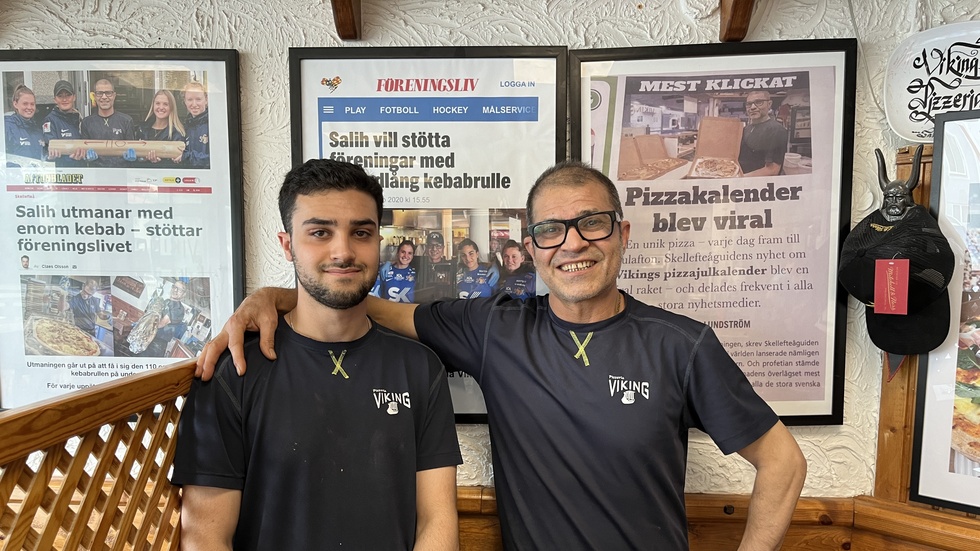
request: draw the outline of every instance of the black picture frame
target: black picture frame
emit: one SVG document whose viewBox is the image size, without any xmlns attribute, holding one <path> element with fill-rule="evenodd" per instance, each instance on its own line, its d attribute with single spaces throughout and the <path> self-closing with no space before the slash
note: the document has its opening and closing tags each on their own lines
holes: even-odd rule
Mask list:
<svg viewBox="0 0 980 551">
<path fill-rule="evenodd" d="M 690 293 L 672 295 L 656 285 L 620 278 L 620 288 L 642 288 L 660 296 L 637 297 L 693 317 L 717 324 L 720 336 L 761 394 L 774 385 L 795 384 L 792 380 L 756 374 L 775 371 L 789 374 L 797 369 L 767 368 L 762 354 L 774 347 L 794 353 L 792 344 L 784 346 L 778 342 L 818 342 L 820 367 L 801 371 L 821 374 L 808 381 L 824 389 L 817 406 L 812 397 L 767 399 L 786 425 L 831 425 L 843 423 L 847 293 L 835 280 L 840 248 L 850 229 L 851 186 L 857 43 L 855 39 L 833 39 L 570 50 L 571 157 L 590 162 L 616 182 L 628 211 L 631 200 L 663 183 L 669 194 L 723 183 L 735 186 L 746 173 L 736 161 L 734 176 L 706 180 L 699 172 L 701 147 L 708 151 L 711 134 L 701 135 L 702 123 L 711 117 L 715 126 L 740 137 L 744 128 L 736 121 L 750 118 L 743 102 L 749 91 L 765 89 L 774 120 L 788 126 L 786 150 L 794 154 L 792 174 L 788 155 L 767 182 L 819 173 L 831 180 L 829 200 L 811 201 L 828 215 L 817 226 L 793 224 L 775 206 L 759 219 L 761 226 L 781 229 L 784 235 L 807 236 L 810 242 L 821 244 L 819 260 L 795 267 L 812 268 L 826 294 L 811 296 L 804 291 L 792 294 L 807 299 L 817 312 L 811 316 L 793 309 L 789 299 L 764 309 L 772 319 L 795 320 L 813 330 L 807 338 L 772 338 L 781 331 L 768 327 L 761 315 L 747 320 L 738 314 L 690 310 Z M 633 217 L 633 239 L 640 242 L 640 254 L 653 261 L 639 266 L 640 275 L 665 270 L 667 255 L 660 249 L 643 247 L 642 242 L 664 246 L 662 238 L 692 234 L 646 234 Z M 710 156 L 737 160 L 739 142 L 718 139 Z M 703 224 L 730 212 L 676 207 L 677 214 L 690 211 Z M 696 251 L 728 252 L 696 239 L 689 241 Z M 726 332 L 726 323 L 717 317 L 737 318 L 742 326 Z M 670 207 L 654 206 L 642 214 L 658 212 L 665 216 Z M 810 110 L 823 107 L 827 117 L 811 116 Z M 668 226 L 671 231 L 687 231 L 691 226 Z M 635 163 L 634 170 L 623 170 L 627 163 Z M 649 231 L 661 230 L 651 221 Z M 588 132 L 593 137 L 588 145 L 584 137 Z M 804 181 L 801 194 L 810 193 Z M 759 329 L 747 325 L 758 322 Z"/>
<path fill-rule="evenodd" d="M 977 389 L 968 376 L 980 368 L 973 338 L 975 329 L 980 323 L 980 291 L 976 239 L 980 224 L 976 213 L 980 211 L 980 164 L 975 149 L 980 145 L 980 110 L 940 113 L 935 119 L 930 212 L 939 219 L 940 228 L 950 243 L 958 262 L 950 288 L 950 329 L 946 339 L 936 350 L 919 356 L 909 495 L 910 500 L 973 514 L 980 514 L 980 457 L 974 449 L 976 425 L 971 418 L 977 411 L 977 405 L 971 403 L 971 393 Z"/>
<path fill-rule="evenodd" d="M 229 49 L 51 49 L 0 51 L 0 79 L 5 110 L 27 125 L 26 134 L 13 144 L 6 125 L 2 171 L 14 250 L 7 249 L 9 258 L 29 257 L 25 264 L 8 271 L 17 283 L 2 287 L 7 298 L 20 305 L 14 317 L 23 317 L 23 331 L 14 331 L 0 345 L 0 367 L 7 372 L 0 379 L 1 407 L 12 407 L 196 355 L 213 333 L 214 321 L 228 318 L 245 296 L 243 184 L 238 51 Z M 43 304 L 31 292 L 56 289 L 67 299 L 78 292 L 93 280 L 102 317 L 92 336 L 100 348 L 99 360 L 90 361 L 38 344 L 29 317 L 53 319 L 71 324 L 76 317 L 68 306 Z M 171 337 L 158 347 L 155 340 L 130 347 L 128 337 L 116 334 L 132 328 L 151 311 L 155 295 L 163 302 L 174 287 L 182 288 L 184 317 L 172 334 L 162 329 L 151 337 Z M 32 114 L 14 104 L 13 95 L 20 85 L 28 86 L 37 108 Z M 106 134 L 71 126 L 101 113 Z M 57 234 L 39 235 L 26 227 L 45 221 L 69 229 Z M 42 375 L 45 369 L 27 370 L 27 362 L 54 366 L 61 374 Z M 60 128 L 48 114 L 64 114 L 69 122 Z M 111 83 L 110 95 L 95 92 L 101 82 Z M 63 218 L 65 211 L 81 213 L 74 219 Z M 32 124 L 41 132 L 38 149 Z M 60 107 L 57 95 L 60 91 L 66 103 Z M 110 102 L 105 110 L 99 99 Z"/>
<path fill-rule="evenodd" d="M 407 228 L 383 247 L 382 256 L 404 238 L 412 240 L 420 252 L 427 241 L 424 234 L 435 232 L 445 239 L 447 254 L 455 253 L 452 235 L 475 239 L 484 251 L 493 252 L 493 238 L 469 225 L 465 232 L 453 231 L 449 218 L 486 216 L 489 220 L 487 234 L 505 235 L 520 242 L 526 223 L 524 201 L 534 179 L 547 167 L 566 158 L 567 136 L 567 49 L 561 46 L 489 47 L 291 48 L 289 52 L 292 159 L 294 166 L 312 158 L 341 153 L 342 159 L 364 165 L 370 174 L 379 172 L 385 191 L 386 210 L 381 232 L 397 226 Z M 484 169 L 492 180 L 512 176 L 513 186 L 499 194 L 483 194 L 477 199 L 462 199 L 455 203 L 419 189 L 400 189 L 390 185 L 389 168 L 372 165 L 371 154 L 402 155 L 409 163 L 422 157 L 421 149 L 398 141 L 417 128 L 451 137 L 454 168 L 476 173 Z M 446 274 L 456 276 L 456 264 L 423 260 L 418 268 L 414 302 L 426 302 L 442 297 L 460 296 L 454 282 L 446 283 Z M 486 423 L 486 408 L 481 391 L 472 391 L 471 378 L 450 375 L 457 423 Z M 413 166 L 390 172 L 400 178 L 417 178 L 410 184 L 424 186 L 432 175 Z M 348 142 L 331 147 L 328 131 L 340 127 L 343 139 L 352 134 L 371 146 Z M 498 115 L 492 110 L 502 104 L 512 110 L 533 110 L 535 115 Z M 507 229 L 494 227 L 494 216 L 512 221 Z M 435 109 L 450 107 L 457 110 L 453 116 L 437 116 Z M 441 170 L 435 176 L 455 177 L 452 170 Z M 398 224 L 399 215 L 417 222 Z M 384 141 L 383 133 L 396 136 L 391 142 Z M 418 107 L 421 113 L 398 111 Z M 390 109 L 383 117 L 380 109 Z"/>
</svg>

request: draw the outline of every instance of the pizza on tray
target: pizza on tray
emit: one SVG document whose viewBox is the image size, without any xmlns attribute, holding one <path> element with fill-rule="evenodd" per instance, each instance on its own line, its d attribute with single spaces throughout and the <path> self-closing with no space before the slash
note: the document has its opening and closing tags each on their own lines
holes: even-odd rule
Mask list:
<svg viewBox="0 0 980 551">
<path fill-rule="evenodd" d="M 664 158 L 621 172 L 619 178 L 621 180 L 653 180 L 687 163 L 685 160 L 676 158 Z"/>
<path fill-rule="evenodd" d="M 696 159 L 692 174 L 693 177 L 706 178 L 731 178 L 740 176 L 740 167 L 737 161 L 731 159 L 704 157 Z"/>
<path fill-rule="evenodd" d="M 35 321 L 34 328 L 34 336 L 41 344 L 58 354 L 72 356 L 95 356 L 100 354 L 100 349 L 94 338 L 72 324 L 54 319 L 42 318 Z"/>
<path fill-rule="evenodd" d="M 965 368 L 957 366 L 956 374 L 955 394 L 953 408 L 951 443 L 952 447 L 972 461 L 980 462 L 980 368 Z M 974 353 L 972 349 L 966 352 Z"/>
</svg>

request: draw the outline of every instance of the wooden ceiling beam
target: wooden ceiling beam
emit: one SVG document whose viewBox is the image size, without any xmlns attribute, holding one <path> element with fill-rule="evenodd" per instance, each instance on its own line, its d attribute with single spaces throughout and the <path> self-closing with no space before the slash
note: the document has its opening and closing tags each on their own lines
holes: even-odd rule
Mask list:
<svg viewBox="0 0 980 551">
<path fill-rule="evenodd" d="M 723 42 L 739 42 L 743 40 L 747 33 L 751 17 L 754 4 L 754 0 L 719 0 L 721 13 L 719 39 Z"/>
<path fill-rule="evenodd" d="M 342 40 L 356 40 L 360 39 L 361 33 L 361 0 L 331 0 L 336 29 L 339 36 Z"/>
</svg>

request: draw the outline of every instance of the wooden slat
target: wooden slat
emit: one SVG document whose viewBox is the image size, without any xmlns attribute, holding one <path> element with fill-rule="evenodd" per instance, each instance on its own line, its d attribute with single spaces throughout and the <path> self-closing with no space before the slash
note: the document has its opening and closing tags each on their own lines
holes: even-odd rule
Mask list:
<svg viewBox="0 0 980 551">
<path fill-rule="evenodd" d="M 93 449 L 95 442 L 93 438 L 83 438 L 76 449 L 75 455 L 62 457 L 63 463 L 58 467 L 65 475 L 61 483 L 62 490 L 58 495 L 51 507 L 49 521 L 39 542 L 38 549 L 48 549 L 53 545 L 60 531 L 60 527 L 69 525 L 75 516 L 69 516 L 69 509 L 75 489 L 80 482 L 86 462 Z"/>
<path fill-rule="evenodd" d="M 967 518 L 959 514 L 950 513 L 912 504 L 906 504 L 865 496 L 854 497 L 854 528 L 913 544 L 932 546 L 942 550 L 959 551 L 970 549 L 980 549 L 980 520 Z"/>
<path fill-rule="evenodd" d="M 898 539 L 875 533 L 854 529 L 852 533 L 851 549 L 863 551 L 936 551 L 937 547 L 909 543 Z"/>
<path fill-rule="evenodd" d="M 93 427 L 127 418 L 135 412 L 149 408 L 176 395 L 186 394 L 190 387 L 195 359 L 175 365 L 145 372 L 122 379 L 76 391 L 61 397 L 50 399 L 30 406 L 10 410 L 0 413 L 0 465 L 6 464 L 14 459 L 64 441 Z"/>
<path fill-rule="evenodd" d="M 881 391 L 874 491 L 874 497 L 902 503 L 907 501 L 909 488 L 918 364 L 918 357 L 910 357 L 890 382 L 883 372 L 881 384 Z M 928 208 L 931 188 L 933 146 L 926 143 L 920 163 L 919 185 L 913 191 L 914 201 Z M 889 175 L 898 180 L 907 180 L 911 172 L 915 146 L 906 146 L 897 151 L 895 171 Z"/>
<path fill-rule="evenodd" d="M 161 520 L 173 511 L 166 509 L 161 510 L 157 507 L 163 496 L 164 489 L 169 487 L 167 477 L 169 469 L 161 469 L 156 463 L 155 457 L 150 457 L 148 461 L 152 468 L 148 470 L 150 474 L 149 479 L 146 484 L 151 490 L 147 495 L 147 486 L 143 486 L 139 502 L 139 509 L 144 512 L 144 518 L 138 531 L 135 536 L 127 539 L 128 543 L 133 544 L 139 541 L 155 540 L 158 534 L 151 534 L 151 528 L 156 527 L 157 531 L 169 527 L 169 521 Z M 151 449 L 163 449 L 167 450 L 162 462 L 164 466 L 172 464 L 176 448 L 175 443 L 161 441 L 176 438 L 176 425 L 179 417 L 179 411 L 173 402 L 169 402 L 159 416 L 157 424 L 154 430 L 159 433 L 160 443 Z M 166 432 L 169 425 L 173 425 L 173 436 L 168 436 Z"/>
<path fill-rule="evenodd" d="M 749 495 L 687 494 L 685 498 L 688 518 L 690 523 L 707 523 L 730 522 L 744 524 L 747 518 Z M 851 498 L 809 498 L 803 497 L 799 501 L 791 519 L 792 525 L 851 526 L 853 522 L 853 507 Z"/>
<path fill-rule="evenodd" d="M 498 517 L 475 514 L 459 514 L 459 523 L 460 551 L 499 551 L 503 549 Z"/>
<path fill-rule="evenodd" d="M 789 529 L 783 541 L 781 549 L 799 551 L 819 551 L 849 549 L 860 549 L 851 545 L 851 536 L 852 528 L 848 526 L 830 526 L 818 528 L 792 525 Z M 691 551 L 715 551 L 723 549 L 738 549 L 745 525 L 728 523 L 692 523 L 688 525 L 689 545 Z"/>
<path fill-rule="evenodd" d="M 720 0 L 720 13 L 721 11 L 719 38 L 722 42 L 738 42 L 743 40 L 747 33 L 751 18 L 754 0 Z"/>
<path fill-rule="evenodd" d="M 134 480 L 126 476 L 127 482 L 132 481 L 131 488 L 128 484 L 126 489 L 133 503 L 126 510 L 119 522 L 119 529 L 113 551 L 123 551 L 134 535 L 132 531 L 140 507 L 138 505 L 147 502 L 144 498 L 150 476 L 154 473 L 155 459 L 150 454 L 161 448 L 165 436 L 165 431 L 160 429 L 161 419 L 153 415 L 152 410 L 143 412 L 141 419 L 149 420 L 145 432 L 140 432 L 134 435 L 135 443 L 130 443 L 130 449 L 136 447 L 142 452 L 142 456 L 137 459 L 140 465 L 138 477 Z M 147 433 L 151 435 L 148 450 L 142 447 L 143 436 Z M 160 500 L 152 506 L 156 508 Z"/>
<path fill-rule="evenodd" d="M 361 4 L 360 0 L 331 0 L 334 19 L 337 32 L 340 38 L 344 40 L 359 40 L 361 33 Z"/>
</svg>

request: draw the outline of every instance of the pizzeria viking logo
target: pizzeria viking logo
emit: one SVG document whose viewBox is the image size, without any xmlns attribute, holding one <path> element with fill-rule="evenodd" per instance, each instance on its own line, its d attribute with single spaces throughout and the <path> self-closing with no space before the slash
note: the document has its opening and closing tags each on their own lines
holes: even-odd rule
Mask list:
<svg viewBox="0 0 980 551">
<path fill-rule="evenodd" d="M 937 115 L 948 112 L 967 111 L 980 108 L 980 96 L 977 92 L 977 88 L 980 83 L 980 59 L 978 55 L 980 36 L 973 42 L 959 41 L 949 44 L 945 49 L 937 48 L 925 48 L 911 61 L 914 77 L 909 82 L 906 88 L 907 92 L 912 95 L 907 104 L 909 120 L 914 123 L 934 122 Z M 932 139 L 935 129 L 933 125 L 912 132 L 919 138 Z"/>
<path fill-rule="evenodd" d="M 380 409 L 385 405 L 386 411 L 389 415 L 395 415 L 399 413 L 399 406 L 411 409 L 411 400 L 409 392 L 392 392 L 385 389 L 373 389 L 372 391 L 377 409 Z"/>
<path fill-rule="evenodd" d="M 629 380 L 622 376 L 614 375 L 609 375 L 608 380 L 610 396 L 615 397 L 622 392 L 621 402 L 626 405 L 634 404 L 637 398 L 641 398 L 649 400 L 649 387 L 650 383 L 645 381 L 635 381 Z"/>
</svg>

